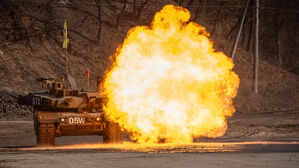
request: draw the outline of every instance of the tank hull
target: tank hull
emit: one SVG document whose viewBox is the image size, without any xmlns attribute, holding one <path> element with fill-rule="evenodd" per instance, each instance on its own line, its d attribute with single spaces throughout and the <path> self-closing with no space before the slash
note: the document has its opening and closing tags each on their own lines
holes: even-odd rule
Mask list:
<svg viewBox="0 0 299 168">
<path fill-rule="evenodd" d="M 41 124 L 50 124 L 50 123 L 54 124 L 55 128 L 55 137 L 65 136 L 88 135 L 103 135 L 103 132 L 106 127 L 107 123 L 107 122 L 104 118 L 102 113 L 83 113 L 71 112 L 67 112 L 61 111 L 63 112 L 41 111 L 36 111 L 34 117 L 35 126 L 36 134 L 38 134 L 37 129 Z"/>
</svg>

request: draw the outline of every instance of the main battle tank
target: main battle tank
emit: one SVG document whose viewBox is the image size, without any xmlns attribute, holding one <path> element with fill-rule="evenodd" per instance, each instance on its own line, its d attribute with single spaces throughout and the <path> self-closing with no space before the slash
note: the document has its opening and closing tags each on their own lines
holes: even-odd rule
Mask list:
<svg viewBox="0 0 299 168">
<path fill-rule="evenodd" d="M 93 92 L 81 91 L 74 87 L 71 89 L 66 89 L 64 85 L 64 80 L 49 78 L 40 78 L 36 80 L 42 83 L 42 88 L 47 90 L 40 92 L 32 92 L 25 96 L 21 96 L 19 99 L 19 103 L 25 105 L 29 105 L 34 107 L 34 126 L 38 145 L 55 145 L 55 137 L 65 136 L 86 135 L 98 135 L 103 136 L 104 143 L 118 143 L 124 141 L 124 134 L 121 130 L 118 124 L 111 121 L 105 116 L 102 106 L 105 101 L 105 97 L 98 92 Z"/>
</svg>

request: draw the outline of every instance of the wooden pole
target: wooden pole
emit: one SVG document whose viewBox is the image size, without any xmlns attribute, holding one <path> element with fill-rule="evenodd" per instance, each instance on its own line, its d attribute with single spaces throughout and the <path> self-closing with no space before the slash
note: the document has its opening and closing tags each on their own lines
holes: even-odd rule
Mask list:
<svg viewBox="0 0 299 168">
<path fill-rule="evenodd" d="M 87 92 L 89 92 L 90 86 L 89 77 L 90 79 L 90 72 L 87 68 L 86 72 L 87 78 Z"/>
<path fill-rule="evenodd" d="M 66 58 L 66 64 L 65 62 L 66 66 L 66 80 L 68 76 L 68 59 L 67 50 L 67 46 L 65 49 L 65 58 L 66 56 L 65 60 Z"/>
<path fill-rule="evenodd" d="M 88 74 L 87 72 L 87 92 L 89 92 L 90 85 L 89 80 L 89 70 L 87 70 Z"/>
<path fill-rule="evenodd" d="M 242 29 L 246 14 L 247 10 L 250 0 L 247 0 L 245 9 L 244 10 L 240 26 L 238 32 L 236 40 L 235 40 L 233 48 L 231 54 L 231 58 L 234 59 L 234 57 L 237 46 L 239 39 Z"/>
<path fill-rule="evenodd" d="M 258 93 L 258 54 L 259 48 L 258 44 L 259 38 L 259 33 L 258 35 L 259 31 L 259 0 L 256 0 L 256 17 L 255 34 L 255 49 L 254 66 L 254 93 Z"/>
<path fill-rule="evenodd" d="M 89 77 L 87 80 L 87 92 L 89 92 L 90 85 L 89 87 L 90 84 L 89 83 Z"/>
</svg>

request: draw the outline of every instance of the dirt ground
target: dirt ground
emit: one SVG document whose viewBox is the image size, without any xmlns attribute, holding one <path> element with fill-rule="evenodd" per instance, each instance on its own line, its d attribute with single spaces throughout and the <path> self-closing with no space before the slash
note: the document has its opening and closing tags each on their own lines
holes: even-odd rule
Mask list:
<svg viewBox="0 0 299 168">
<path fill-rule="evenodd" d="M 275 168 L 284 167 L 297 167 L 299 163 L 299 153 L 200 153 L 184 154 L 176 153 L 172 154 L 154 153 L 155 154 L 147 153 L 114 153 L 84 152 L 55 152 L 44 151 L 40 152 L 32 152 L 28 153 L 10 152 L 5 153 L 1 152 L 0 159 L 0 167 L 22 167 L 27 168 L 36 167 L 43 168 L 70 167 L 74 168 L 79 167 L 113 167 L 117 168 L 119 167 L 126 168 L 137 167 L 150 168 L 155 167 L 172 168 L 191 167 L 189 168 L 198 167 L 208 167 L 212 168 L 229 167 L 240 167 L 244 168 L 251 167 L 271 167 Z"/>
<path fill-rule="evenodd" d="M 288 137 L 299 137 L 299 111 L 294 111 L 290 112 L 290 111 L 285 112 L 281 111 L 282 112 L 270 113 L 260 113 L 245 115 L 236 114 L 228 120 L 228 129 L 226 133 L 222 138 L 263 138 L 268 139 Z"/>
<path fill-rule="evenodd" d="M 241 115 L 237 115 L 228 121 L 229 128 L 225 136 L 215 139 L 197 139 L 197 143 L 185 145 L 168 145 L 146 146 L 139 146 L 135 144 L 111 145 L 101 145 L 102 137 L 98 136 L 60 137 L 55 139 L 57 146 L 53 148 L 45 148 L 35 147 L 35 138 L 32 121 L 0 121 L 0 168 L 17 167 L 45 167 L 49 168 L 54 167 L 144 167 L 161 167 L 165 168 L 188 167 L 297 167 L 299 164 L 299 131 L 298 127 L 299 121 L 297 112 L 285 114 L 281 113 L 260 115 L 260 114 L 247 116 Z"/>
<path fill-rule="evenodd" d="M 295 111 L 296 112 L 290 113 L 291 112 L 283 113 L 263 114 L 241 115 L 236 115 L 229 119 L 228 124 L 228 129 L 225 135 L 219 139 L 255 139 L 272 140 L 284 138 L 299 138 L 299 113 Z M 34 132 L 33 125 L 33 121 L 0 121 L 0 146 L 34 146 L 36 138 Z M 56 137 L 56 145 L 66 145 L 88 143 L 96 143 L 102 141 L 102 137 L 98 136 L 79 136 L 75 137 Z M 195 141 L 210 140 L 205 138 L 200 138 Z"/>
</svg>

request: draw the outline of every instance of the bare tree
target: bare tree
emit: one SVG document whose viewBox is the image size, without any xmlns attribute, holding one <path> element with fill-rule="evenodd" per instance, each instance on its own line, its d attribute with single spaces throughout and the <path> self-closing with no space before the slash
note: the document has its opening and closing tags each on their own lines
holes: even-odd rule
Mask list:
<svg viewBox="0 0 299 168">
<path fill-rule="evenodd" d="M 201 14 L 204 10 L 204 5 L 206 5 L 207 1 L 208 0 L 199 0 L 199 6 L 196 8 L 195 15 L 192 20 L 195 21 L 196 21 Z"/>
<path fill-rule="evenodd" d="M 102 24 L 101 17 L 101 1 L 99 0 L 95 0 L 96 5 L 98 9 L 98 21 L 99 27 L 98 25 L 97 39 L 97 43 L 99 43 L 101 35 Z"/>
<path fill-rule="evenodd" d="M 119 25 L 119 23 L 121 18 L 125 11 L 127 7 L 127 0 L 124 0 L 123 3 L 124 4 L 122 9 L 120 13 L 117 15 L 116 24 L 116 29 Z"/>
<path fill-rule="evenodd" d="M 217 12 L 217 16 L 214 23 L 212 30 L 210 34 L 213 35 L 214 32 L 216 28 L 217 24 L 219 21 L 220 16 L 223 8 L 223 2 L 221 2 L 220 6 Z"/>
<path fill-rule="evenodd" d="M 274 13 L 274 24 L 275 36 L 276 40 L 277 52 L 277 56 L 278 64 L 282 66 L 283 60 L 281 53 L 281 48 L 280 33 L 280 29 L 283 24 L 283 21 L 280 16 L 280 10 L 278 9 L 276 9 Z"/>
<path fill-rule="evenodd" d="M 194 1 L 195 0 L 190 0 L 188 4 L 187 3 L 187 8 L 189 8 L 192 4 L 193 6 Z"/>
<path fill-rule="evenodd" d="M 139 4 L 137 4 L 137 0 L 134 0 L 133 3 L 133 13 L 136 17 L 137 15 L 137 18 L 141 18 L 140 17 L 144 8 L 149 1 L 150 0 L 145 0 L 145 1 Z"/>
</svg>

